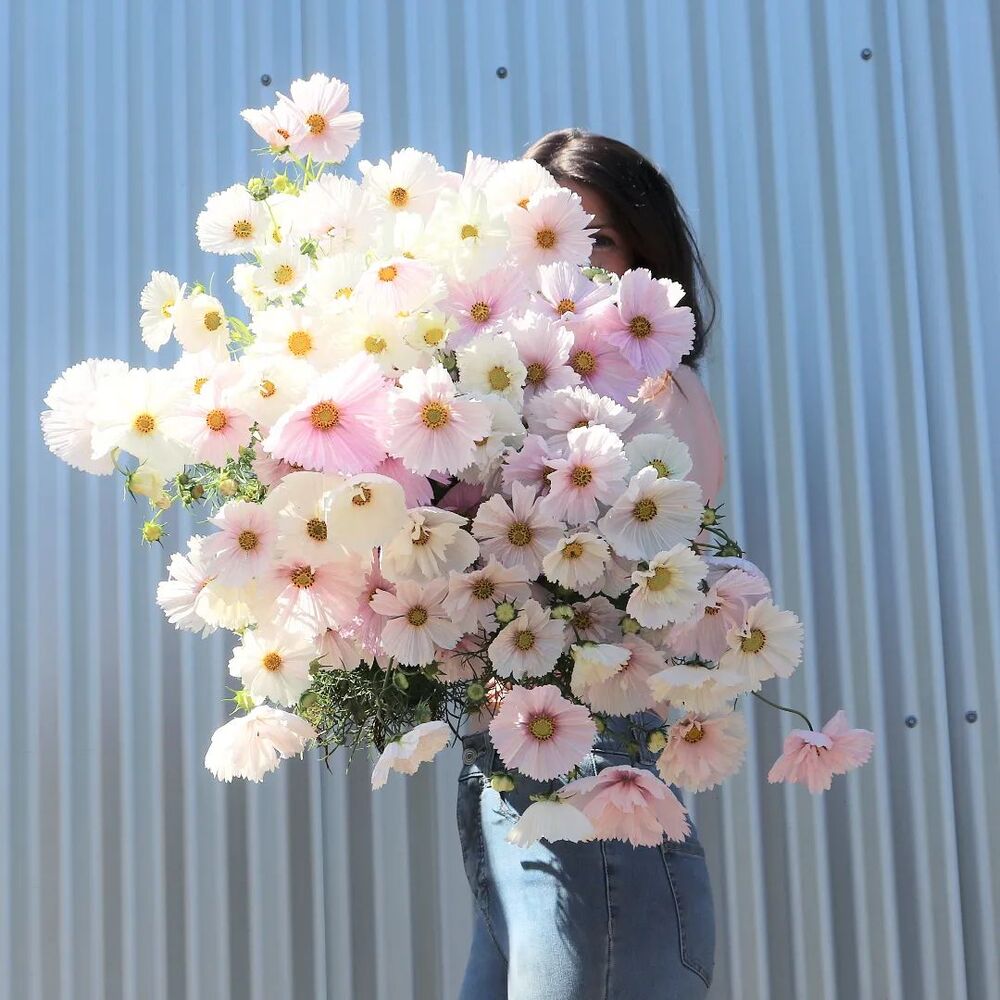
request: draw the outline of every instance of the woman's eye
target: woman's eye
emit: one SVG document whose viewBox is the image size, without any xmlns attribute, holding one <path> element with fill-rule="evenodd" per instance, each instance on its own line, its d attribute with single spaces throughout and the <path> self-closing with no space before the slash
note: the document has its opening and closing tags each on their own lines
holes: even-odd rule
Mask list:
<svg viewBox="0 0 1000 1000">
<path fill-rule="evenodd" d="M 608 249 L 614 246 L 613 240 L 608 237 L 601 234 L 594 235 L 594 248 Z"/>
</svg>

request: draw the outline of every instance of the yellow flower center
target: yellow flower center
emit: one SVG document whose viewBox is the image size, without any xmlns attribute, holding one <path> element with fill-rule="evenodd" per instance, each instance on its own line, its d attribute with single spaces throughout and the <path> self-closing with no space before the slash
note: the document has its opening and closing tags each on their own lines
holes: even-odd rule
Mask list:
<svg viewBox="0 0 1000 1000">
<path fill-rule="evenodd" d="M 192 387 L 195 394 L 200 394 L 201 390 L 208 381 L 209 381 L 207 377 L 202 376 L 195 379 Z"/>
<path fill-rule="evenodd" d="M 387 265 L 382 267 L 378 271 L 378 277 L 381 282 L 391 282 L 398 276 L 398 269 L 393 265 Z"/>
<path fill-rule="evenodd" d="M 552 738 L 555 732 L 555 724 L 551 717 L 543 716 L 538 716 L 530 722 L 528 728 L 533 737 L 539 740 L 544 741 Z"/>
<path fill-rule="evenodd" d="M 369 487 L 361 485 L 357 492 L 352 496 L 352 505 L 359 507 L 366 506 L 371 502 L 373 494 Z"/>
<path fill-rule="evenodd" d="M 213 332 L 221 326 L 222 322 L 222 315 L 216 310 L 210 310 L 205 313 L 203 319 L 203 326 L 209 331 Z"/>
<path fill-rule="evenodd" d="M 711 616 L 714 616 L 720 613 L 721 608 L 717 605 L 711 605 L 705 607 L 704 614 Z"/>
<path fill-rule="evenodd" d="M 315 580 L 315 574 L 309 566 L 299 566 L 294 569 L 291 576 L 291 581 L 293 585 L 300 589 L 307 589 L 311 587 Z"/>
<path fill-rule="evenodd" d="M 636 520 L 643 523 L 647 522 L 655 518 L 658 512 L 657 504 L 652 498 L 644 497 L 637 501 L 633 507 L 633 515 Z"/>
<path fill-rule="evenodd" d="M 308 520 L 306 527 L 306 533 L 312 540 L 321 542 L 326 541 L 328 534 L 327 524 L 322 518 L 315 517 Z"/>
<path fill-rule="evenodd" d="M 420 627 L 426 624 L 429 618 L 428 612 L 422 606 L 415 606 L 410 608 L 406 615 L 406 619 L 409 624 L 414 627 Z"/>
<path fill-rule="evenodd" d="M 664 590 L 671 585 L 674 575 L 674 570 L 668 566 L 660 566 L 655 569 L 653 576 L 649 578 L 646 585 L 649 590 L 655 592 L 659 592 Z"/>
<path fill-rule="evenodd" d="M 746 653 L 755 654 L 760 652 L 766 644 L 766 637 L 763 631 L 755 627 L 751 629 L 750 634 L 741 640 L 741 650 Z"/>
<path fill-rule="evenodd" d="M 536 640 L 533 632 L 529 630 L 521 630 L 516 633 L 514 640 L 514 644 L 517 650 L 524 652 L 530 651 L 535 645 Z"/>
<path fill-rule="evenodd" d="M 207 426 L 213 431 L 218 432 L 226 428 L 229 423 L 226 413 L 220 409 L 213 409 L 206 414 L 205 421 Z"/>
<path fill-rule="evenodd" d="M 287 337 L 287 345 L 290 353 L 294 356 L 301 357 L 309 353 L 313 348 L 313 339 L 311 333 L 305 330 L 295 330 Z"/>
<path fill-rule="evenodd" d="M 335 299 L 350 298 L 354 289 L 349 286 L 343 286 L 336 291 L 334 297 Z"/>
<path fill-rule="evenodd" d="M 475 226 L 470 224 L 466 224 L 461 227 L 460 235 L 461 239 L 476 238 L 479 236 L 479 229 Z"/>
<path fill-rule="evenodd" d="M 488 373 L 488 381 L 490 388 L 496 391 L 501 391 L 510 387 L 512 379 L 506 369 L 498 365 L 492 367 Z"/>
<path fill-rule="evenodd" d="M 563 298 L 556 304 L 556 311 L 561 315 L 575 312 L 575 301 L 568 298 Z"/>
<path fill-rule="evenodd" d="M 311 134 L 316 135 L 322 134 L 325 130 L 327 126 L 327 122 L 324 116 L 317 113 L 312 113 L 306 120 Z"/>
<path fill-rule="evenodd" d="M 443 340 L 445 332 L 442 327 L 432 327 L 424 331 L 423 336 L 424 342 L 429 346 L 435 346 Z"/>
<path fill-rule="evenodd" d="M 294 279 L 295 273 L 294 268 L 290 265 L 286 263 L 281 263 L 275 270 L 273 276 L 275 284 L 280 285 L 284 285 L 289 283 Z"/>
<path fill-rule="evenodd" d="M 152 433 L 156 428 L 156 418 L 148 412 L 144 412 L 137 415 L 133 421 L 133 428 L 137 433 L 145 435 Z"/>
<path fill-rule="evenodd" d="M 585 487 L 591 483 L 593 479 L 593 472 L 589 467 L 583 466 L 579 466 L 574 468 L 570 475 L 570 479 L 573 485 L 580 488 Z"/>
<path fill-rule="evenodd" d="M 329 430 L 337 426 L 340 420 L 340 414 L 338 409 L 332 402 L 324 401 L 314 405 L 310 412 L 310 419 L 312 426 L 319 430 Z"/>
<path fill-rule="evenodd" d="M 595 356 L 592 352 L 585 350 L 581 350 L 571 357 L 570 364 L 574 371 L 583 376 L 587 376 L 593 373 L 597 366 L 597 361 Z"/>
<path fill-rule="evenodd" d="M 283 661 L 281 655 L 276 651 L 271 651 L 263 656 L 261 663 L 263 667 L 270 672 L 274 672 L 280 669 Z"/>
<path fill-rule="evenodd" d="M 652 331 L 652 325 L 648 318 L 644 316 L 635 316 L 629 323 L 629 330 L 633 337 L 638 339 L 642 339 L 650 335 Z"/>
<path fill-rule="evenodd" d="M 528 384 L 535 385 L 541 384 L 545 379 L 547 375 L 547 370 L 544 364 L 537 362 L 532 362 L 527 367 L 526 379 Z"/>
<path fill-rule="evenodd" d="M 260 385 L 259 393 L 262 398 L 269 398 L 276 393 L 276 387 L 272 380 L 263 379 Z"/>
<path fill-rule="evenodd" d="M 670 476 L 670 469 L 661 459 L 655 459 L 647 463 L 657 471 L 659 479 Z"/>
<path fill-rule="evenodd" d="M 164 302 L 161 307 L 161 316 L 166 319 L 172 318 L 172 308 L 175 303 L 173 299 L 171 299 Z"/>
<path fill-rule="evenodd" d="M 232 226 L 232 232 L 235 239 L 242 240 L 247 240 L 253 237 L 254 228 L 250 220 L 244 219 L 239 219 L 234 222 Z"/>
<path fill-rule="evenodd" d="M 693 722 L 683 736 L 684 741 L 692 744 L 700 742 L 704 737 L 704 730 L 697 722 Z"/>
<path fill-rule="evenodd" d="M 363 344 L 364 348 L 367 353 L 375 355 L 383 353 L 387 348 L 387 342 L 383 337 L 376 335 L 368 335 L 365 339 Z"/>
<path fill-rule="evenodd" d="M 571 622 L 572 627 L 579 631 L 583 631 L 589 629 L 592 625 L 592 615 L 587 611 L 581 610 L 575 612 Z"/>
<path fill-rule="evenodd" d="M 450 420 L 450 409 L 446 404 L 439 400 L 433 400 L 425 403 L 421 411 L 421 420 L 425 427 L 432 430 L 438 430 L 446 426 Z"/>
<path fill-rule="evenodd" d="M 491 312 L 491 307 L 486 303 L 481 301 L 473 304 L 470 310 L 470 317 L 477 323 L 483 324 L 490 318 Z"/>
<path fill-rule="evenodd" d="M 412 544 L 419 547 L 427 544 L 431 538 L 431 532 L 421 525 L 417 537 L 412 539 Z"/>
<path fill-rule="evenodd" d="M 508 543 L 516 547 L 522 547 L 530 544 L 533 538 L 533 532 L 530 526 L 524 522 L 515 522 L 509 526 L 507 534 Z"/>
<path fill-rule="evenodd" d="M 393 208 L 400 209 L 406 206 L 410 199 L 407 189 L 401 186 L 396 186 L 389 193 L 389 200 Z"/>
<path fill-rule="evenodd" d="M 488 578 L 482 577 L 475 582 L 471 589 L 472 595 L 478 600 L 487 600 L 494 596 L 496 588 L 494 582 Z"/>
<path fill-rule="evenodd" d="M 520 208 L 526 209 L 529 203 L 529 198 L 521 198 L 517 203 Z"/>
<path fill-rule="evenodd" d="M 572 560 L 580 558 L 584 553 L 584 545 L 578 541 L 574 541 L 565 545 L 562 550 L 564 558 Z"/>
<path fill-rule="evenodd" d="M 248 529 L 241 531 L 238 537 L 238 543 L 241 550 L 249 552 L 255 550 L 259 543 L 259 537 L 257 533 Z"/>
<path fill-rule="evenodd" d="M 555 231 L 549 228 L 545 228 L 536 232 L 536 243 L 539 248 L 548 250 L 553 248 L 556 244 L 557 238 Z"/>
</svg>

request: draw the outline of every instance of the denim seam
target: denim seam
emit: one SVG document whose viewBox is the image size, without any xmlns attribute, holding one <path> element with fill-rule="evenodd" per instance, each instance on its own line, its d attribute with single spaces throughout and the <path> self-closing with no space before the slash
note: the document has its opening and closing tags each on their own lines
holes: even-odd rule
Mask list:
<svg viewBox="0 0 1000 1000">
<path fill-rule="evenodd" d="M 476 832 L 478 840 L 478 858 L 476 872 L 476 882 L 481 896 L 477 900 L 486 926 L 491 938 L 506 966 L 510 967 L 508 960 L 499 941 L 489 913 L 489 898 L 488 881 L 485 875 L 485 841 L 482 823 L 482 795 L 485 790 L 486 783 L 485 778 L 480 787 L 480 799 L 475 818 Z"/>
<path fill-rule="evenodd" d="M 689 958 L 686 944 L 684 911 L 662 842 L 659 851 L 669 883 L 677 917 L 680 952 L 680 956 L 682 964 L 696 974 L 705 984 L 709 988 L 711 984 L 711 977 L 707 970 L 703 969 L 697 962 Z"/>
</svg>

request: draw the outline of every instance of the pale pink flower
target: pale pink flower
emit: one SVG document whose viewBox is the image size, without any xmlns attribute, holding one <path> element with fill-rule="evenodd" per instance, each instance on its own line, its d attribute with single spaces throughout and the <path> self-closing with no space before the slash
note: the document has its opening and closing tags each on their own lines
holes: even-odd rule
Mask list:
<svg viewBox="0 0 1000 1000">
<path fill-rule="evenodd" d="M 583 594 L 587 592 L 587 586 L 603 576 L 606 564 L 610 557 L 610 551 L 606 542 L 592 532 L 580 531 L 564 536 L 543 559 L 542 566 L 545 578 L 567 589 Z"/>
<path fill-rule="evenodd" d="M 216 576 L 211 557 L 203 549 L 205 536 L 193 535 L 188 539 L 186 556 L 176 552 L 171 555 L 168 567 L 168 578 L 157 585 L 156 600 L 169 622 L 176 627 L 205 636 L 215 631 L 217 626 L 206 621 L 197 611 L 198 599 L 204 589 Z"/>
<path fill-rule="evenodd" d="M 411 369 L 399 378 L 399 387 L 390 397 L 384 437 L 387 448 L 412 472 L 426 475 L 435 470 L 457 473 L 473 459 L 476 441 L 487 436 L 490 430 L 490 411 L 482 401 L 459 396 L 447 371 L 438 363 L 426 371 Z"/>
<path fill-rule="evenodd" d="M 573 429 L 601 425 L 620 435 L 624 434 L 634 419 L 633 415 L 624 407 L 608 397 L 600 396 L 582 385 L 537 394 L 526 404 L 525 411 L 529 431 L 547 439 L 552 450 L 566 446 L 568 432 Z"/>
<path fill-rule="evenodd" d="M 557 798 L 534 801 L 528 806 L 505 836 L 505 840 L 519 847 L 528 847 L 542 839 L 550 843 L 557 841 L 582 842 L 594 839 L 594 828 L 589 819 L 570 802 L 559 796 Z"/>
<path fill-rule="evenodd" d="M 689 715 L 670 726 L 666 745 L 657 758 L 657 768 L 664 781 L 692 792 L 699 792 L 713 788 L 738 771 L 744 760 L 747 742 L 745 721 L 742 715 L 732 712 L 725 715 L 707 718 Z"/>
<path fill-rule="evenodd" d="M 625 272 L 619 284 L 617 312 L 608 313 L 609 322 L 604 325 L 604 334 L 631 364 L 646 375 L 655 376 L 674 370 L 691 348 L 694 338 L 694 316 L 687 306 L 678 307 L 677 303 L 683 295 L 682 287 L 667 279 L 654 279 L 648 269 L 641 268 Z"/>
<path fill-rule="evenodd" d="M 321 669 L 332 669 L 350 671 L 357 669 L 362 659 L 362 650 L 358 643 L 342 633 L 340 629 L 328 628 L 316 641 L 316 658 Z"/>
<path fill-rule="evenodd" d="M 472 534 L 480 540 L 483 556 L 492 556 L 508 567 L 520 566 L 525 569 L 529 577 L 536 577 L 540 572 L 543 558 L 562 536 L 563 530 L 560 523 L 542 511 L 532 488 L 517 482 L 512 484 L 511 506 L 500 494 L 495 494 L 481 505 L 472 525 Z"/>
<path fill-rule="evenodd" d="M 267 626 L 243 632 L 241 643 L 233 651 L 229 665 L 230 675 L 241 680 L 244 687 L 256 701 L 267 699 L 278 704 L 291 707 L 297 704 L 299 699 L 311 684 L 310 665 L 316 654 L 316 647 L 312 639 L 293 632 L 284 632 Z"/>
<path fill-rule="evenodd" d="M 374 595 L 381 590 L 395 594 L 395 584 L 383 575 L 381 571 L 380 561 L 377 557 L 372 559 L 370 566 L 364 576 L 363 586 L 352 619 L 338 631 L 355 643 L 364 651 L 368 659 L 375 659 L 380 653 L 384 653 L 380 639 L 384 622 L 384 618 L 375 611 L 371 604 Z"/>
<path fill-rule="evenodd" d="M 400 532 L 381 549 L 381 571 L 392 580 L 431 580 L 441 577 L 446 578 L 451 571 L 464 572 L 480 554 L 480 546 L 466 529 L 468 519 L 448 511 L 432 507 L 414 509 L 407 512 L 407 520 Z"/>
<path fill-rule="evenodd" d="M 251 463 L 251 467 L 255 475 L 268 489 L 272 489 L 280 484 L 284 478 L 294 472 L 303 471 L 302 466 L 269 456 L 265 453 L 260 453 Z"/>
<path fill-rule="evenodd" d="M 791 731 L 785 740 L 782 754 L 768 773 L 768 782 L 804 783 L 813 794 L 830 789 L 833 775 L 844 774 L 865 764 L 870 757 L 874 746 L 873 732 L 861 729 L 849 729 L 845 712 L 841 709 L 826 723 L 821 732 L 799 729 Z"/>
<path fill-rule="evenodd" d="M 365 159 L 358 164 L 363 177 L 362 187 L 373 196 L 381 206 L 391 212 L 428 217 L 434 208 L 445 183 L 445 171 L 431 154 L 408 147 L 393 152 L 388 162 L 382 160 L 375 164 Z"/>
<path fill-rule="evenodd" d="M 801 660 L 803 640 L 803 626 L 793 612 L 776 607 L 770 598 L 764 598 L 749 608 L 743 622 L 726 633 L 728 647 L 719 660 L 720 667 L 732 670 L 747 679 L 753 690 L 759 690 L 762 682 L 776 676 L 787 679 Z"/>
<path fill-rule="evenodd" d="M 626 715 L 655 708 L 656 700 L 649 686 L 649 678 L 664 669 L 666 665 L 664 656 L 649 643 L 636 635 L 624 635 L 616 644 L 628 651 L 628 658 L 622 667 L 604 680 L 588 683 L 574 671 L 572 682 L 573 692 L 596 711 L 613 715 Z"/>
<path fill-rule="evenodd" d="M 433 296 L 438 279 L 438 270 L 429 263 L 400 256 L 394 256 L 373 262 L 359 279 L 355 289 L 355 293 L 363 308 L 375 313 L 393 315 L 416 310 L 427 304 Z"/>
<path fill-rule="evenodd" d="M 271 455 L 313 470 L 351 474 L 373 470 L 387 455 L 381 439 L 388 397 L 385 381 L 378 366 L 368 356 L 357 354 L 314 381 L 303 402 L 279 418 L 263 443 L 264 449 Z"/>
<path fill-rule="evenodd" d="M 444 683 L 453 683 L 461 680 L 470 681 L 480 676 L 484 670 L 481 656 L 482 642 L 478 636 L 465 635 L 453 649 L 438 650 L 435 658 L 439 672 L 437 679 Z"/>
<path fill-rule="evenodd" d="M 267 706 L 258 706 L 244 716 L 232 719 L 214 733 L 204 761 L 206 768 L 219 780 L 230 781 L 236 776 L 257 782 L 277 768 L 281 760 L 302 754 L 308 742 L 316 737 L 316 731 L 307 721 L 294 714 Z"/>
<path fill-rule="evenodd" d="M 548 443 L 544 437 L 536 434 L 529 434 L 525 438 L 521 448 L 508 454 L 504 461 L 501 474 L 504 491 L 509 494 L 515 482 L 532 488 L 537 493 L 545 493 L 548 488 L 548 475 L 551 470 L 548 464 L 550 452 Z"/>
<path fill-rule="evenodd" d="M 431 761 L 449 742 L 451 731 L 447 723 L 440 720 L 434 720 L 421 724 L 388 744 L 374 767 L 371 779 L 372 790 L 382 787 L 386 783 L 390 770 L 409 775 L 415 773 L 421 763 Z"/>
<path fill-rule="evenodd" d="M 240 500 L 231 500 L 222 506 L 209 521 L 221 530 L 205 539 L 201 550 L 206 558 L 212 560 L 215 572 L 221 582 L 231 586 L 240 586 L 268 569 L 275 549 L 277 534 L 273 513 L 261 505 Z"/>
<path fill-rule="evenodd" d="M 485 626 L 491 631 L 496 627 L 495 608 L 499 602 L 518 602 L 526 600 L 530 595 L 527 572 L 522 566 L 506 567 L 490 556 L 487 563 L 483 568 L 462 573 L 452 572 L 449 576 L 447 606 L 450 614 L 463 631 L 469 632 L 480 626 Z"/>
<path fill-rule="evenodd" d="M 599 595 L 572 605 L 573 616 L 568 622 L 567 632 L 575 636 L 578 642 L 611 643 L 618 641 L 622 635 L 620 625 L 623 615 L 606 597 Z"/>
<path fill-rule="evenodd" d="M 398 581 L 394 593 L 383 590 L 377 591 L 370 601 L 371 609 L 385 620 L 380 642 L 386 652 L 401 663 L 412 666 L 421 666 L 433 663 L 437 647 L 448 648 L 455 646 L 462 634 L 462 629 L 452 621 L 444 602 L 447 592 L 447 583 L 443 579 L 428 582 Z"/>
<path fill-rule="evenodd" d="M 433 488 L 427 477 L 414 473 L 407 469 L 401 459 L 393 457 L 388 457 L 373 470 L 377 474 L 392 478 L 400 484 L 404 491 L 405 503 L 408 508 L 425 506 L 429 506 L 433 500 Z"/>
<path fill-rule="evenodd" d="M 352 620 L 363 584 L 361 563 L 357 558 L 352 558 L 313 565 L 292 561 L 280 562 L 273 566 L 262 582 L 273 610 L 272 624 L 277 628 L 303 632 L 310 636 L 318 636 L 329 628 L 337 628 Z"/>
<path fill-rule="evenodd" d="M 589 260 L 593 240 L 588 225 L 594 217 L 584 210 L 579 195 L 562 187 L 538 191 L 531 197 L 523 210 L 516 208 L 508 211 L 506 218 L 510 231 L 510 251 L 519 265 L 528 266 L 564 261 L 574 264 L 584 264 Z"/>
<path fill-rule="evenodd" d="M 550 315 L 572 327 L 582 320 L 586 321 L 596 314 L 598 307 L 609 299 L 613 292 L 611 284 L 598 284 L 585 277 L 579 267 L 564 261 L 559 261 L 538 267 L 539 296 L 551 311 Z"/>
<path fill-rule="evenodd" d="M 596 726 L 587 709 L 565 699 L 555 685 L 544 685 L 532 688 L 515 685 L 505 696 L 497 714 L 489 726 L 490 737 L 504 764 L 540 781 L 549 780 L 566 773 L 581 762 L 590 750 L 596 737 Z"/>
<path fill-rule="evenodd" d="M 600 395 L 608 397 L 623 405 L 627 405 L 630 397 L 636 393 L 643 377 L 623 356 L 619 348 L 607 339 L 603 333 L 591 323 L 581 323 L 573 331 L 573 343 L 568 360 L 569 365 L 580 378 L 585 386 Z"/>
<path fill-rule="evenodd" d="M 516 618 L 499 632 L 488 648 L 488 654 L 496 674 L 507 677 L 539 677 L 549 672 L 555 665 L 563 650 L 565 625 L 562 621 L 552 618 L 547 610 L 534 600 L 528 599 L 524 604 Z"/>
<path fill-rule="evenodd" d="M 730 708 L 738 695 L 747 691 L 747 682 L 743 677 L 730 670 L 685 664 L 673 664 L 648 678 L 648 683 L 655 698 L 700 714 L 707 715 L 723 710 L 728 704 Z"/>
<path fill-rule="evenodd" d="M 300 114 L 288 104 L 280 101 L 274 107 L 248 108 L 241 111 L 240 115 L 269 146 L 279 150 L 287 148 L 292 141 L 298 142 L 309 129 Z M 278 157 L 283 162 L 291 162 L 291 157 L 285 153 Z"/>
<path fill-rule="evenodd" d="M 228 391 L 216 383 L 209 383 L 185 405 L 165 421 L 166 432 L 190 447 L 193 461 L 223 466 L 229 458 L 236 458 L 241 447 L 250 445 L 252 419 L 248 414 L 230 403 Z"/>
<path fill-rule="evenodd" d="M 449 289 L 448 299 L 441 303 L 441 308 L 455 319 L 458 325 L 457 329 L 449 335 L 449 344 L 454 347 L 461 347 L 478 334 L 486 330 L 497 329 L 525 301 L 526 293 L 520 273 L 511 267 L 501 266 L 472 281 L 453 284 Z"/>
<path fill-rule="evenodd" d="M 573 336 L 564 326 L 537 313 L 531 312 L 508 323 L 505 329 L 513 340 L 526 371 L 524 390 L 525 398 L 529 399 L 538 393 L 562 388 L 580 383 L 580 376 L 568 364 L 573 344 Z"/>
<path fill-rule="evenodd" d="M 621 840 L 637 846 L 660 846 L 664 837 L 672 841 L 684 841 L 690 833 L 686 810 L 669 786 L 648 771 L 626 765 L 604 767 L 596 775 L 581 777 L 563 786 L 562 793 L 592 821 L 597 839 Z"/>
<path fill-rule="evenodd" d="M 289 138 L 292 152 L 301 158 L 309 155 L 317 162 L 340 163 L 358 139 L 363 117 L 360 113 L 346 110 L 349 102 L 349 86 L 338 79 L 314 72 L 307 80 L 294 80 L 290 87 L 291 97 L 278 93 L 279 104 L 287 107 L 301 125 Z"/>
<path fill-rule="evenodd" d="M 623 646 L 603 643 L 573 644 L 570 650 L 573 658 L 572 690 L 579 695 L 591 685 L 603 682 L 618 673 L 628 662 L 632 654 L 631 650 Z"/>
<path fill-rule="evenodd" d="M 553 470 L 549 476 L 550 491 L 541 503 L 544 512 L 574 525 L 595 520 L 600 514 L 599 503 L 610 504 L 618 497 L 624 488 L 629 466 L 620 437 L 605 426 L 596 426 L 571 429 L 567 435 L 568 452 L 565 458 L 552 458 L 549 463 Z"/>
<path fill-rule="evenodd" d="M 685 543 L 680 543 L 648 560 L 647 569 L 636 569 L 631 576 L 636 585 L 628 598 L 627 612 L 646 628 L 661 628 L 669 623 L 686 621 L 694 614 L 702 595 L 699 586 L 707 571 L 705 561 Z"/>
</svg>

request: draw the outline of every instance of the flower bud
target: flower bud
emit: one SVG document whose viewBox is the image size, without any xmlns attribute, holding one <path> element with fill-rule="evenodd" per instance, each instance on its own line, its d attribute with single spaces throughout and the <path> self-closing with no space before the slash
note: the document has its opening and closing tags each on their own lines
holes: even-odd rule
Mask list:
<svg viewBox="0 0 1000 1000">
<path fill-rule="evenodd" d="M 638 621 L 630 616 L 625 616 L 622 620 L 620 624 L 621 629 L 624 634 L 638 634 L 641 628 L 641 627 Z"/>
<path fill-rule="evenodd" d="M 205 491 L 204 486 L 199 483 L 197 483 L 191 486 L 190 493 L 192 499 L 199 500 L 204 496 Z"/>
<path fill-rule="evenodd" d="M 161 491 L 158 495 L 150 500 L 151 505 L 156 509 L 163 511 L 168 510 L 174 499 L 165 491 Z"/>
<path fill-rule="evenodd" d="M 400 691 L 406 691 L 409 686 L 409 681 L 405 674 L 399 671 L 398 671 L 393 674 L 393 683 Z"/>
<path fill-rule="evenodd" d="M 219 494 L 228 498 L 233 496 L 237 492 L 238 486 L 235 480 L 231 478 L 225 477 L 219 480 L 218 487 Z"/>
<path fill-rule="evenodd" d="M 515 786 L 515 782 L 509 775 L 498 773 L 491 775 L 490 782 L 491 788 L 498 793 L 514 791 Z"/>
<path fill-rule="evenodd" d="M 261 201 L 267 198 L 270 193 L 270 186 L 266 178 L 262 177 L 253 177 L 247 183 L 246 187 L 251 196 L 254 200 Z"/>
<path fill-rule="evenodd" d="M 235 693 L 233 700 L 237 708 L 242 711 L 247 712 L 251 711 L 256 706 L 256 702 L 252 695 L 245 689 L 241 689 Z"/>
<path fill-rule="evenodd" d="M 650 733 L 647 739 L 647 748 L 651 751 L 655 753 L 661 752 L 666 745 L 667 741 L 666 737 L 662 730 L 658 729 Z"/>
<path fill-rule="evenodd" d="M 284 193 L 295 187 L 293 182 L 286 176 L 282 174 L 274 177 L 273 182 L 274 190 L 279 193 Z"/>
<path fill-rule="evenodd" d="M 484 685 L 477 681 L 474 681 L 467 686 L 466 693 L 469 701 L 476 702 L 480 701 L 484 698 L 486 693 Z"/>
<path fill-rule="evenodd" d="M 724 557 L 743 557 L 743 550 L 734 542 L 731 541 L 724 544 L 719 550 L 718 555 Z"/>
<path fill-rule="evenodd" d="M 604 733 L 607 727 L 605 722 L 602 718 L 598 716 L 594 716 L 593 718 L 598 734 Z"/>
<path fill-rule="evenodd" d="M 506 601 L 498 604 L 495 610 L 495 615 L 498 622 L 505 625 L 513 621 L 517 616 L 517 608 L 511 603 Z"/>
<path fill-rule="evenodd" d="M 575 614 L 574 610 L 569 604 L 561 604 L 553 607 L 550 613 L 552 618 L 560 620 L 568 621 L 572 620 Z"/>
<path fill-rule="evenodd" d="M 143 524 L 141 535 L 144 542 L 151 543 L 158 542 L 164 536 L 165 531 L 162 525 L 154 521 L 148 521 Z"/>
<path fill-rule="evenodd" d="M 127 475 L 126 486 L 131 493 L 146 496 L 150 498 L 156 497 L 164 488 L 165 480 L 159 473 L 152 469 L 148 469 L 141 466 Z"/>
<path fill-rule="evenodd" d="M 702 526 L 711 526 L 717 524 L 717 514 L 716 510 L 708 506 L 706 506 L 703 511 L 701 521 Z"/>
</svg>

